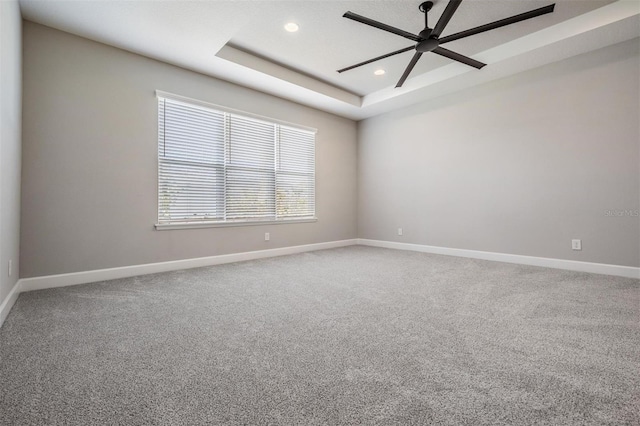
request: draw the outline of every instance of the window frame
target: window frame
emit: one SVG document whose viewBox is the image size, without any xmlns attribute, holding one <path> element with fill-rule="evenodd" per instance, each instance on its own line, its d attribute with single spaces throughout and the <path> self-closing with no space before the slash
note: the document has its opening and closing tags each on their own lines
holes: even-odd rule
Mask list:
<svg viewBox="0 0 640 426">
<path fill-rule="evenodd" d="M 156 108 L 158 108 L 158 100 L 162 98 L 212 110 L 219 112 L 231 114 L 245 118 L 262 121 L 271 124 L 300 130 L 306 132 L 313 133 L 314 142 L 313 149 L 313 195 L 314 211 L 313 216 L 303 217 L 289 217 L 277 218 L 277 184 L 274 193 L 274 198 L 276 217 L 265 220 L 261 220 L 253 218 L 246 219 L 189 221 L 160 222 L 160 164 L 161 160 L 159 151 L 160 137 L 160 126 L 158 121 L 156 128 L 157 132 L 156 147 L 157 164 L 156 187 L 156 208 L 157 214 L 155 226 L 156 230 L 192 229 L 201 228 L 230 227 L 302 223 L 311 223 L 317 221 L 316 208 L 316 176 L 315 161 L 317 129 L 259 115 L 183 96 L 156 90 Z M 274 153 L 278 151 L 279 143 L 275 144 Z M 225 139 L 225 151 L 229 142 Z M 225 162 L 223 170 L 228 166 Z M 225 193 L 227 188 L 225 183 L 224 187 Z"/>
</svg>

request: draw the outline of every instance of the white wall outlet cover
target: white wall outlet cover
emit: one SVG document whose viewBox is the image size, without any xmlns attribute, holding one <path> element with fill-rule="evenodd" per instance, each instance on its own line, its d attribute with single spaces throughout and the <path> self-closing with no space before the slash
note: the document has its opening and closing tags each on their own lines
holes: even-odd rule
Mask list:
<svg viewBox="0 0 640 426">
<path fill-rule="evenodd" d="M 266 232 L 268 233 L 265 233 L 265 241 L 269 241 L 270 239 L 270 233 Z"/>
<path fill-rule="evenodd" d="M 572 249 L 575 250 L 581 250 L 581 240 L 579 239 L 573 239 L 572 242 Z"/>
<path fill-rule="evenodd" d="M 401 236 L 403 235 L 403 230 L 402 228 L 398 228 L 398 235 Z"/>
</svg>

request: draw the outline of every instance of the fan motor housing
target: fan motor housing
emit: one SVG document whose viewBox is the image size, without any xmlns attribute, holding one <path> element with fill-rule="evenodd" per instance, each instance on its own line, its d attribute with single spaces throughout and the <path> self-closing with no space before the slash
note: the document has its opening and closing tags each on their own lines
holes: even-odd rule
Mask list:
<svg viewBox="0 0 640 426">
<path fill-rule="evenodd" d="M 439 44 L 438 40 L 431 38 L 418 42 L 416 46 L 416 50 L 423 53 L 432 51 L 437 48 Z"/>
</svg>

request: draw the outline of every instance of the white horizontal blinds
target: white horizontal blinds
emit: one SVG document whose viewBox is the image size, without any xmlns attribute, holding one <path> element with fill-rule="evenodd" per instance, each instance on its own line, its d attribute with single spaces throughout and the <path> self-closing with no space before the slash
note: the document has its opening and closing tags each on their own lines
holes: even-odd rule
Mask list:
<svg viewBox="0 0 640 426">
<path fill-rule="evenodd" d="M 279 158 L 277 172 L 277 214 L 278 218 L 314 217 L 315 213 L 315 133 L 285 126 L 279 126 L 279 139 L 278 150 Z"/>
<path fill-rule="evenodd" d="M 158 147 L 159 169 L 158 193 L 159 203 L 159 223 L 206 221 L 224 219 L 224 164 L 225 136 L 224 132 L 225 114 L 220 112 L 159 97 L 159 143 Z"/>
<path fill-rule="evenodd" d="M 275 219 L 275 202 L 274 198 L 275 188 L 275 124 L 233 114 L 229 114 L 229 132 L 228 136 L 226 172 L 226 220 L 233 220 L 243 219 L 270 220 Z"/>
<path fill-rule="evenodd" d="M 315 217 L 315 132 L 230 112 L 223 112 L 196 101 L 197 105 L 178 97 L 174 98 L 158 95 L 158 122 L 159 142 L 158 147 L 159 169 L 158 194 L 158 215 L 160 224 L 198 222 L 254 222 Z"/>
</svg>

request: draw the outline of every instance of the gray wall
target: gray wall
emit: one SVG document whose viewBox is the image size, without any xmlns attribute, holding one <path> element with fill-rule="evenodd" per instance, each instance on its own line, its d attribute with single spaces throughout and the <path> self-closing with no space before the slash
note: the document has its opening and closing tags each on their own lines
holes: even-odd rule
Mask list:
<svg viewBox="0 0 640 426">
<path fill-rule="evenodd" d="M 35 24 L 24 22 L 24 117 L 21 248 L 21 278 L 346 239 L 355 237 L 632 266 L 640 266 L 640 218 L 631 216 L 606 217 L 605 210 L 640 210 L 639 74 L 638 39 L 415 106 L 356 123 L 342 118 Z M 162 231 L 153 230 L 156 214 L 156 107 L 155 88 L 320 129 L 317 138 L 317 223 Z M 2 178 L 6 182 L 5 97 L 3 93 Z M 17 230 L 17 218 L 7 221 L 4 207 L 0 208 L 3 233 Z M 569 249 L 572 237 L 584 240 L 581 253 Z M 19 155 L 19 126 L 12 142 L 13 156 Z M 263 232 L 271 232 L 271 242 L 263 242 Z M 6 189 L 19 187 L 2 183 L 4 204 Z M 404 237 L 396 236 L 397 227 L 404 227 Z M 6 278 L 6 257 L 3 250 L 2 267 Z M 2 283 L 2 298 L 11 286 Z M 6 52 L 3 21 L 3 59 Z M 19 92 L 12 103 L 19 105 Z"/>
<path fill-rule="evenodd" d="M 20 202 L 21 144 L 21 92 L 22 88 L 21 63 L 21 31 L 22 21 L 17 1 L 0 1 L 0 305 L 18 280 L 19 256 Z M 13 260 L 13 270 L 12 275 L 8 276 L 8 261 Z"/>
<path fill-rule="evenodd" d="M 356 123 L 352 121 L 78 37 L 30 22 L 24 22 L 24 98 L 21 264 L 21 278 L 190 258 L 356 238 Z M 157 89 L 303 125 L 317 128 L 317 217 L 317 223 L 162 231 L 153 230 L 157 214 L 157 101 L 153 93 Z M 271 232 L 271 241 L 264 242 L 264 232 Z"/>
<path fill-rule="evenodd" d="M 631 266 L 640 266 L 640 218 L 636 216 L 607 217 L 605 210 L 630 210 L 636 212 L 640 209 L 639 60 L 639 41 L 636 39 L 419 105 L 359 122 L 358 169 L 358 234 L 362 238 Z M 572 251 L 570 240 L 582 239 L 583 251 Z M 404 227 L 404 237 L 397 236 L 397 227 Z"/>
</svg>

